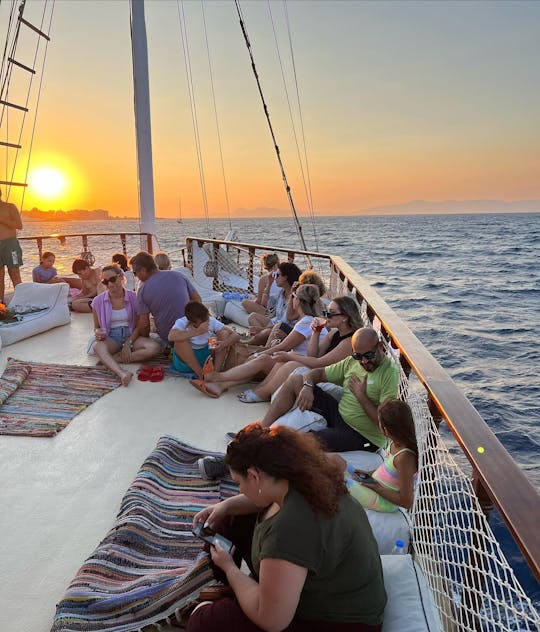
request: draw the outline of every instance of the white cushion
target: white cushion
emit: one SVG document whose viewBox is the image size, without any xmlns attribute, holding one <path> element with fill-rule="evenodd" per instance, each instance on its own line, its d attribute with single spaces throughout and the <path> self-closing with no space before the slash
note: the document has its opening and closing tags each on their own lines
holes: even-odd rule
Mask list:
<svg viewBox="0 0 540 632">
<path fill-rule="evenodd" d="M 45 309 L 33 313 L 25 314 L 20 322 L 0 324 L 0 336 L 3 347 L 43 332 L 58 326 L 70 323 L 70 314 L 67 301 L 69 287 L 67 283 L 44 284 L 30 282 L 17 285 L 9 305 L 10 309 L 23 311 L 32 307 L 44 307 Z"/>
<path fill-rule="evenodd" d="M 379 548 L 380 555 L 390 555 L 395 545 L 396 540 L 402 540 L 405 545 L 405 551 L 408 548 L 410 539 L 410 529 L 409 522 L 406 511 L 400 507 L 398 511 L 390 513 L 380 512 L 366 509 L 366 513 Z"/>
<path fill-rule="evenodd" d="M 193 276 L 188 268 L 184 267 L 178 267 L 174 269 L 187 277 L 201 297 L 201 301 L 207 306 L 215 317 L 220 318 L 223 316 L 226 301 L 223 297 L 222 294 L 212 289 L 206 283 L 202 285 L 194 280 Z M 211 284 L 212 284 L 212 280 L 210 278 Z"/>
<path fill-rule="evenodd" d="M 246 311 L 242 306 L 240 301 L 234 300 L 230 300 L 225 303 L 224 313 L 225 317 L 234 322 L 244 327 L 249 328 L 249 323 L 248 319 L 249 315 Z"/>
<path fill-rule="evenodd" d="M 316 431 L 326 427 L 326 421 L 320 414 L 309 411 L 301 411 L 296 407 L 276 420 L 271 426 L 286 426 L 302 432 Z"/>
<path fill-rule="evenodd" d="M 384 579 L 388 600 L 384 615 L 383 632 L 441 632 L 442 628 L 438 614 L 424 576 L 420 568 L 413 560 L 410 555 L 381 555 Z"/>
</svg>

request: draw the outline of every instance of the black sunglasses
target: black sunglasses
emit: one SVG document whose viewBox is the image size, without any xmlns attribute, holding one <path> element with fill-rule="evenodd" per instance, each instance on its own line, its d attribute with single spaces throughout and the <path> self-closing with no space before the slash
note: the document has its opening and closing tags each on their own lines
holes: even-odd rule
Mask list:
<svg viewBox="0 0 540 632">
<path fill-rule="evenodd" d="M 358 352 L 354 352 L 351 354 L 352 358 L 358 361 L 360 361 L 365 358 L 365 359 L 369 361 L 374 359 L 376 356 L 378 349 L 378 342 L 377 345 L 373 350 L 363 353 Z"/>
<path fill-rule="evenodd" d="M 326 318 L 331 318 L 335 316 L 342 315 L 344 315 L 340 312 L 335 312 L 327 311 L 325 315 L 328 317 Z"/>
<path fill-rule="evenodd" d="M 102 283 L 106 286 L 108 286 L 109 283 L 115 283 L 116 281 L 119 277 L 119 275 L 115 275 L 113 276 L 108 278 L 104 278 L 102 279 Z"/>
</svg>

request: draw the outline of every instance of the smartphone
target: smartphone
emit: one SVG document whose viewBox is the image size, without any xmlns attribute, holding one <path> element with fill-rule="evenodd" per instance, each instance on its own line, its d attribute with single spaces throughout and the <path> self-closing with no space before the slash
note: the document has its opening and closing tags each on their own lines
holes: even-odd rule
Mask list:
<svg viewBox="0 0 540 632">
<path fill-rule="evenodd" d="M 193 529 L 193 533 L 198 537 L 204 541 L 210 544 L 215 546 L 217 544 L 230 553 L 233 546 L 232 542 L 223 536 L 215 532 L 214 530 L 207 526 L 206 527 L 201 523 L 197 523 Z"/>
<path fill-rule="evenodd" d="M 368 474 L 360 472 L 355 472 L 354 474 L 354 478 L 356 478 L 359 482 L 363 483 L 374 484 L 378 482 L 373 478 L 373 477 Z"/>
</svg>

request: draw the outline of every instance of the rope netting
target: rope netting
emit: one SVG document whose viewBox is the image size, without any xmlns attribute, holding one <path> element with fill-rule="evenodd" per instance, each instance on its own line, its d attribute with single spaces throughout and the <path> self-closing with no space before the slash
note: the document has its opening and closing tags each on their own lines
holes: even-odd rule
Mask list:
<svg viewBox="0 0 540 632">
<path fill-rule="evenodd" d="M 200 246 L 197 242 L 193 242 L 189 251 L 190 263 L 195 281 L 200 282 L 206 277 L 213 279 L 212 288 L 219 292 L 256 293 L 258 278 L 262 273 L 261 256 L 275 251 L 258 249 L 256 255 L 247 248 L 235 247 L 228 248 L 223 245 L 215 249 L 212 243 L 206 243 Z M 295 254 L 294 262 L 302 271 L 311 268 L 307 256 Z M 323 278 L 328 286 L 330 278 L 330 272 L 326 260 L 326 273 L 320 269 L 316 270 Z M 281 261 L 286 261 L 288 256 L 283 253 L 279 253 Z"/>
<path fill-rule="evenodd" d="M 412 409 L 415 422 L 419 453 L 419 471 L 414 505 L 410 513 L 412 528 L 412 552 L 427 581 L 444 630 L 461 631 L 479 630 L 486 631 L 536 631 L 540 629 L 540 617 L 519 583 L 492 531 L 473 488 L 471 481 L 450 453 L 428 409 L 426 392 L 413 374 L 409 380 L 401 368 L 400 375 L 399 397 L 407 401 Z M 346 295 L 356 299 L 356 295 L 347 288 L 347 282 L 333 272 L 329 282 L 329 296 Z M 369 322 L 367 306 L 364 301 L 360 305 L 363 324 L 378 324 Z M 385 341 L 388 354 L 397 358 L 397 352 Z"/>
</svg>

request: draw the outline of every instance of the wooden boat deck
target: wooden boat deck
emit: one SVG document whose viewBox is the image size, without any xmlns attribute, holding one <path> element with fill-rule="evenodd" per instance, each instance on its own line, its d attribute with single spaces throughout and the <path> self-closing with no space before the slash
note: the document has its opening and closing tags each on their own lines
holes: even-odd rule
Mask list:
<svg viewBox="0 0 540 632">
<path fill-rule="evenodd" d="M 160 383 L 140 382 L 135 378 L 127 389 L 121 387 L 106 395 L 75 417 L 68 426 L 54 438 L 0 436 L 2 494 L 2 516 L 0 520 L 0 557 L 2 564 L 3 585 L 0 609 L 0 631 L 46 632 L 50 629 L 56 605 L 81 564 L 111 527 L 122 497 L 135 476 L 141 464 L 163 434 L 171 434 L 202 448 L 222 451 L 226 444 L 225 433 L 239 428 L 253 420 L 266 408 L 264 404 L 245 405 L 239 402 L 235 395 L 239 388 L 223 395 L 224 405 L 216 406 L 216 401 L 203 396 L 182 378 L 167 377 Z M 95 364 L 95 359 L 86 355 L 87 342 L 92 332 L 91 315 L 72 314 L 72 323 L 1 349 L 0 370 L 4 369 L 7 357 L 51 363 L 89 365 Z"/>
</svg>

